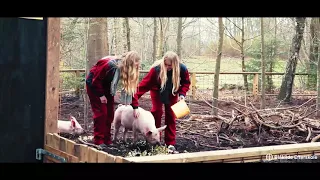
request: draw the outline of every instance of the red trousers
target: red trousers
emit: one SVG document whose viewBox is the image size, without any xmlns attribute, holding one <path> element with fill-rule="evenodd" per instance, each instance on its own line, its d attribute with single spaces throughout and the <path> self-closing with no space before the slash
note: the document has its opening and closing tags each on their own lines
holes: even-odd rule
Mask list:
<svg viewBox="0 0 320 180">
<path fill-rule="evenodd" d="M 93 93 L 87 85 L 86 87 L 88 96 L 89 96 L 91 107 L 93 112 L 94 128 L 94 144 L 99 145 L 103 143 L 107 145 L 112 143 L 111 138 L 111 125 L 113 121 L 114 115 L 114 97 L 109 93 L 105 93 L 106 95 L 107 100 L 107 104 L 103 103 L 101 103 L 100 98 Z"/>
<path fill-rule="evenodd" d="M 174 114 L 171 108 L 171 105 L 175 104 L 177 101 L 178 97 L 171 94 L 170 97 L 170 104 L 165 105 L 165 125 L 167 125 L 167 126 L 165 130 L 165 136 L 164 138 L 166 145 L 175 145 L 176 141 L 175 139 L 176 137 L 176 119 Z M 162 104 L 163 104 L 160 99 L 160 96 L 159 91 L 150 90 L 150 94 L 152 103 L 152 107 L 151 112 L 153 115 L 155 119 L 156 126 L 157 128 L 161 127 L 161 120 L 163 112 Z"/>
</svg>

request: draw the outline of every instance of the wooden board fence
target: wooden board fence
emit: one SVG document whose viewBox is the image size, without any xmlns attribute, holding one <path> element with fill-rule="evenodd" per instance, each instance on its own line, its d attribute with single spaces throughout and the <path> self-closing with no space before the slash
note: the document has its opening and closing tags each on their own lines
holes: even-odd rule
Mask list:
<svg viewBox="0 0 320 180">
<path fill-rule="evenodd" d="M 296 144 L 256 147 L 239 149 L 221 150 L 201 152 L 187 153 L 151 156 L 133 157 L 127 157 L 115 156 L 88 146 L 83 144 L 78 144 L 73 141 L 60 136 L 56 133 L 47 133 L 46 136 L 45 150 L 61 157 L 65 158 L 67 163 L 151 163 L 222 163 L 232 163 L 261 162 L 266 160 L 266 155 L 289 155 L 320 156 L 320 142 Z M 58 163 L 60 162 L 49 157 L 45 157 L 45 162 Z"/>
<path fill-rule="evenodd" d="M 123 157 L 119 156 L 115 156 L 88 146 L 83 144 L 79 144 L 73 141 L 66 138 L 62 137 L 56 133 L 47 133 L 46 136 L 45 148 L 44 149 L 49 152 L 58 156 L 65 158 L 67 163 L 123 163 L 128 162 Z M 44 162 L 50 163 L 59 163 L 59 161 L 53 159 L 53 158 L 45 156 Z"/>
<path fill-rule="evenodd" d="M 162 155 L 143 157 L 134 157 L 126 158 L 126 160 L 130 162 L 161 163 L 219 163 L 223 162 L 227 163 L 254 162 L 261 162 L 266 160 L 266 155 L 301 155 L 308 156 L 315 155 L 320 157 L 320 141 L 315 143 L 307 143 L 299 144 L 281 145 L 271 146 L 257 147 L 238 149 L 222 150 L 201 152 L 189 153 L 174 154 L 168 155 Z"/>
</svg>

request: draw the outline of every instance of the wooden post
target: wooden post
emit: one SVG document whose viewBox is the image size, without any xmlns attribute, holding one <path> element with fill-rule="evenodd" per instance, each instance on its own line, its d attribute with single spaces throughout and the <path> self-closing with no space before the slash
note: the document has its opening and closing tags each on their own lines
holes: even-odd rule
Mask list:
<svg viewBox="0 0 320 180">
<path fill-rule="evenodd" d="M 45 134 L 50 133 L 57 133 L 57 127 L 59 99 L 59 71 L 60 49 L 60 18 L 47 18 L 48 23 L 47 24 L 48 27 L 47 32 L 47 62 L 46 85 L 46 98 L 45 121 Z"/>
<path fill-rule="evenodd" d="M 195 100 L 196 94 L 196 73 L 191 73 L 191 80 L 192 94 L 192 100 Z"/>
<path fill-rule="evenodd" d="M 78 98 L 80 95 L 80 85 L 78 84 L 76 84 L 75 93 Z M 76 73 L 76 77 L 77 83 L 80 78 L 80 71 L 78 70 L 74 73 Z"/>
<path fill-rule="evenodd" d="M 259 77 L 259 74 L 254 74 L 253 83 L 253 93 L 252 91 L 254 98 L 257 98 L 258 92 Z"/>
</svg>

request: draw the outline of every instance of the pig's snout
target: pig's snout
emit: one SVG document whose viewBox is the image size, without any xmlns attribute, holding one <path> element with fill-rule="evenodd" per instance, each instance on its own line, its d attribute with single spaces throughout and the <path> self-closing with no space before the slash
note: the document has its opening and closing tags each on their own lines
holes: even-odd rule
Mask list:
<svg viewBox="0 0 320 180">
<path fill-rule="evenodd" d="M 82 130 L 82 133 L 80 134 L 86 134 L 88 132 L 86 130 Z"/>
</svg>

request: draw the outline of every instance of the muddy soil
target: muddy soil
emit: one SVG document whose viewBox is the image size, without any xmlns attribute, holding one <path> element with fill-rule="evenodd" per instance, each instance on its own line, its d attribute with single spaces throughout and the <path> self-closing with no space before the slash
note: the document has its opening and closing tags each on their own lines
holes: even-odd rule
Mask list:
<svg viewBox="0 0 320 180">
<path fill-rule="evenodd" d="M 188 120 L 189 116 L 188 116 L 183 119 L 177 119 L 177 128 L 176 147 L 179 152 L 191 152 L 210 151 L 224 149 L 232 149 L 276 145 L 284 144 L 301 143 L 305 142 L 308 133 L 279 131 L 268 131 L 262 128 L 257 132 L 250 132 L 239 122 L 235 122 L 231 128 L 217 137 L 217 129 L 222 123 L 218 120 Z M 80 124 L 84 125 L 84 106 L 83 99 L 72 96 L 63 96 L 61 100 L 59 115 L 59 119 L 63 120 L 67 120 L 69 115 L 75 116 Z M 152 152 L 153 147 L 148 146 L 141 137 L 137 146 L 133 146 L 131 142 L 132 136 L 132 132 L 128 132 L 129 143 L 126 144 L 121 141 L 115 143 L 105 151 L 111 154 L 126 157 L 129 152 L 136 151 L 142 152 L 143 151 Z M 290 104 L 279 104 L 279 101 L 274 97 L 267 97 L 266 101 L 267 108 L 282 107 L 286 107 L 300 105 L 307 101 L 312 97 L 302 97 L 293 99 Z M 192 114 L 210 115 L 212 108 L 203 101 L 191 102 L 187 101 Z M 92 113 L 90 108 L 89 111 L 87 134 L 82 135 L 82 138 L 88 138 L 87 142 L 91 142 L 93 128 Z M 231 112 L 234 108 L 234 103 L 230 102 L 219 102 L 218 107 L 224 111 Z M 141 107 L 147 110 L 151 110 L 151 100 L 147 97 L 142 97 L 139 101 Z M 249 98 L 245 99 L 256 107 L 260 107 L 260 102 Z M 61 135 L 79 143 L 78 137 L 62 134 Z M 279 160 L 277 161 L 268 161 L 271 162 L 296 162 L 295 160 Z M 297 162 L 313 162 L 320 160 L 298 160 Z M 239 103 L 244 104 L 244 99 L 234 100 Z M 308 103 L 309 105 L 315 104 L 315 99 Z M 312 114 L 309 118 L 319 119 Z M 122 133 L 120 133 L 118 138 L 122 139 Z M 117 103 L 115 103 L 115 107 L 117 107 Z"/>
</svg>

